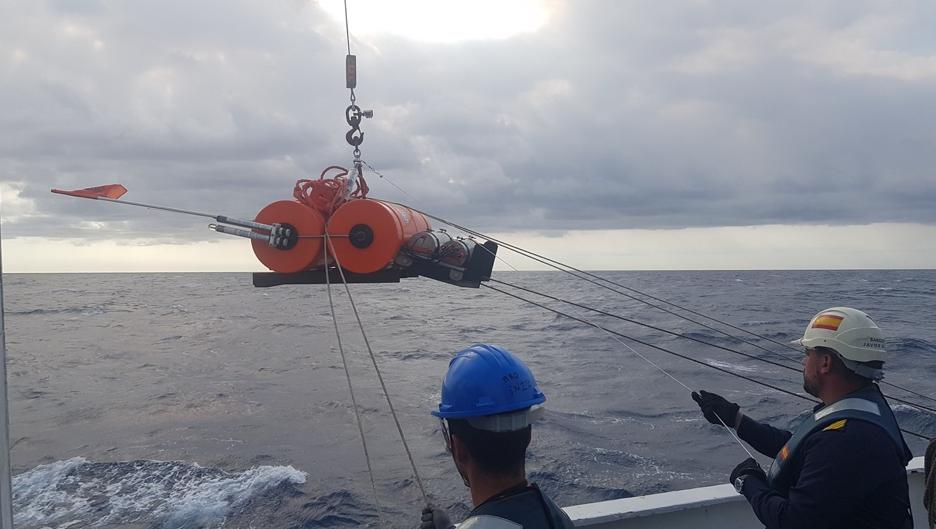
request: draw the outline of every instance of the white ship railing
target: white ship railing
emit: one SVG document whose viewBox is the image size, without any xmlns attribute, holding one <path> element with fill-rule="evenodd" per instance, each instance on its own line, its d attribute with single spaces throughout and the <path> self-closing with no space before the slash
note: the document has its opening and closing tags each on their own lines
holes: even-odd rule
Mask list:
<svg viewBox="0 0 936 529">
<path fill-rule="evenodd" d="M 564 509 L 578 527 L 593 529 L 743 529 L 764 527 L 754 515 L 748 502 L 728 484 L 712 486 L 571 506 Z M 924 457 L 915 457 L 907 466 L 910 495 L 915 525 L 918 529 L 926 526 L 927 515 L 923 507 L 924 469 Z"/>
</svg>

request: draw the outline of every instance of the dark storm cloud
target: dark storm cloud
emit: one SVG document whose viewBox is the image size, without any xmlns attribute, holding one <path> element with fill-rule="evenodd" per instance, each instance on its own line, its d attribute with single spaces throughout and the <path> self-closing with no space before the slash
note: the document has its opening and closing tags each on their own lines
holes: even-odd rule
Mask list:
<svg viewBox="0 0 936 529">
<path fill-rule="evenodd" d="M 404 195 L 371 174 L 372 194 L 402 201 L 484 230 L 715 226 L 793 223 L 935 222 L 936 112 L 936 39 L 925 22 L 936 15 L 930 3 L 828 2 L 694 2 L 607 2 L 562 3 L 543 29 L 503 40 L 434 45 L 386 35 L 357 39 L 360 102 L 377 116 L 365 123 L 364 157 L 408 193 Z M 123 4 L 58 0 L 6 4 L 0 11 L 0 178 L 19 192 L 4 208 L 6 236 L 131 237 L 192 239 L 213 237 L 199 220 L 54 196 L 47 190 L 121 181 L 132 191 L 127 199 L 250 217 L 268 201 L 289 197 L 296 178 L 315 176 L 327 165 L 349 161 L 349 147 L 344 143 L 343 28 L 312 3 L 154 2 Z"/>
</svg>

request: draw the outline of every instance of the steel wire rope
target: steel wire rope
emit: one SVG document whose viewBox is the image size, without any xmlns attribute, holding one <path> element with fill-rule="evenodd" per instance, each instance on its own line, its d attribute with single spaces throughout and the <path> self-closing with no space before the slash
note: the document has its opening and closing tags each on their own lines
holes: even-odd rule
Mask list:
<svg viewBox="0 0 936 529">
<path fill-rule="evenodd" d="M 477 247 L 480 248 L 494 257 L 495 259 L 500 261 L 510 268 L 516 272 L 520 271 L 512 265 L 507 261 L 488 248 L 482 244 L 478 244 Z M 469 237 L 472 238 L 474 237 Z"/>
<path fill-rule="evenodd" d="M 367 349 L 370 358 L 383 392 L 394 422 L 398 431 L 404 449 L 407 456 L 419 489 L 426 504 L 431 505 L 429 498 L 414 460 L 391 398 L 364 327 L 349 287 L 338 257 L 332 245 L 332 253 L 344 287 Z M 325 239 L 326 247 L 332 243 L 327 235 Z M 325 233 L 327 234 L 327 226 Z"/>
<path fill-rule="evenodd" d="M 710 342 L 681 333 L 660 327 L 606 311 L 554 296 L 518 285 L 491 278 L 490 281 L 496 283 L 520 290 L 543 297 L 617 319 L 667 334 L 719 349 L 752 359 L 764 362 L 785 369 L 797 372 L 802 371 L 789 365 L 779 363 Z"/>
<path fill-rule="evenodd" d="M 616 289 L 589 278 L 589 276 L 634 292 L 690 312 L 695 312 L 675 304 L 636 290 L 613 282 L 571 266 L 497 239 L 424 212 L 418 211 L 424 215 L 438 221 L 449 225 L 473 235 L 490 240 L 528 258 L 577 278 L 588 282 L 669 314 L 696 324 L 740 342 L 750 345 L 789 361 L 798 363 L 798 360 L 759 345 L 683 315 Z M 714 321 L 719 321 L 700 313 L 698 315 Z M 744 331 L 755 336 L 762 337 L 750 331 Z"/>
<path fill-rule="evenodd" d="M 610 332 L 606 329 L 592 322 L 588 322 L 588 324 L 604 332 L 613 339 L 622 345 L 649 364 L 673 380 L 692 394 L 694 390 L 688 386 L 673 375 L 637 351 L 617 336 Z M 754 456 L 747 448 L 736 434 L 717 413 L 713 412 L 718 420 L 731 436 L 752 459 Z M 490 250 L 482 245 L 479 246 L 509 267 L 515 271 L 519 271 L 508 262 L 500 257 Z M 513 285 L 507 283 L 502 281 L 491 279 L 492 281 L 536 294 L 537 292 Z M 552 298 L 561 301 L 565 301 L 558 298 Z M 546 297 L 551 297 L 543 294 Z M 588 308 L 583 306 L 581 308 Z"/>
<path fill-rule="evenodd" d="M 684 383 L 672 374 L 639 352 L 607 329 L 587 320 L 580 320 L 584 323 L 602 331 L 640 358 L 687 390 L 691 394 L 695 391 Z M 749 457 L 756 459 L 735 433 L 717 413 L 713 411 L 714 415 L 732 438 L 733 438 Z"/>
<path fill-rule="evenodd" d="M 925 399 L 936 402 L 936 398 L 929 396 L 907 388 L 893 383 L 881 380 L 880 383 L 887 386 L 892 387 Z"/>
<path fill-rule="evenodd" d="M 383 526 L 381 514 L 381 507 L 376 486 L 375 478 L 364 431 L 363 425 L 351 379 L 350 371 L 344 350 L 339 326 L 331 290 L 331 284 L 327 267 L 328 257 L 328 244 L 329 240 L 326 230 L 325 235 L 326 244 L 324 252 L 326 267 L 325 271 L 326 287 L 330 309 L 335 329 L 338 347 L 350 394 L 354 411 L 357 426 L 362 444 L 368 472 L 372 487 L 379 526 Z"/>
<path fill-rule="evenodd" d="M 524 249 L 516 247 L 525 252 L 527 257 L 548 265 L 582 279 L 657 309 L 716 332 L 736 341 L 755 347 L 770 354 L 798 364 L 799 361 L 784 354 L 767 348 L 719 329 L 624 293 L 609 287 L 601 285 L 585 278 L 577 276 L 546 261 L 554 263 L 583 275 L 588 276 L 636 293 L 726 326 L 778 345 L 786 349 L 799 352 L 797 348 L 790 345 L 759 334 L 666 300 L 602 277 L 565 264 Z M 886 381 L 880 381 L 879 383 L 931 401 L 936 402 L 936 398 L 921 393 L 903 386 Z M 935 412 L 936 409 L 902 400 L 891 396 L 893 400 Z M 511 246 L 507 247 L 518 253 L 522 253 Z"/>
<path fill-rule="evenodd" d="M 528 258 L 575 277 L 652 307 L 721 334 L 732 339 L 755 347 L 773 355 L 798 364 L 799 361 L 750 341 L 738 337 L 719 329 L 615 289 L 584 276 L 590 276 L 625 289 L 633 291 L 650 298 L 673 306 L 746 333 L 795 351 L 792 346 L 783 343 L 687 308 L 601 277 L 519 247 L 422 211 L 416 210 L 426 216 L 475 236 L 487 239 L 507 248 Z M 890 382 L 881 381 L 882 385 L 892 387 L 931 401 L 936 402 L 935 398 Z M 936 410 L 888 395 L 889 398 L 902 403 L 936 412 Z"/>
<path fill-rule="evenodd" d="M 822 402 L 803 395 L 723 368 L 715 366 L 694 358 L 633 337 L 598 325 L 578 317 L 558 310 L 537 302 L 507 291 L 485 284 L 481 284 L 486 288 L 490 289 L 546 310 L 590 326 L 598 327 L 602 330 L 637 343 L 698 364 L 754 383 L 819 405 Z M 906 433 L 928 441 L 929 437 L 900 427 L 901 432 Z"/>
<path fill-rule="evenodd" d="M 347 0 L 344 0 L 343 5 L 344 3 L 344 16 L 346 29 L 347 51 L 347 55 L 351 55 L 350 35 L 348 14 L 347 7 Z"/>
<path fill-rule="evenodd" d="M 388 183 L 395 188 L 402 192 L 405 196 L 410 196 L 408 192 L 404 189 L 396 184 L 383 174 L 372 166 L 367 161 L 362 159 L 361 162 L 380 178 Z"/>
<path fill-rule="evenodd" d="M 583 320 L 577 320 L 604 332 L 613 339 L 660 372 L 674 381 L 688 391 L 690 395 L 695 391 L 672 374 L 639 352 L 609 330 L 593 322 L 581 319 Z M 748 449 L 741 440 L 718 414 L 717 412 L 713 412 L 716 417 L 728 433 L 737 443 L 748 456 L 757 459 Z"/>
<path fill-rule="evenodd" d="M 759 357 L 677 332 L 668 330 L 657 326 L 591 307 L 514 284 L 491 278 L 490 281 L 563 303 L 641 326 L 715 348 L 780 367 L 792 371 L 801 372 L 801 370 L 763 358 Z M 892 400 L 908 405 L 923 411 L 927 411 L 936 414 L 936 408 L 912 402 L 892 396 L 887 396 Z"/>
</svg>

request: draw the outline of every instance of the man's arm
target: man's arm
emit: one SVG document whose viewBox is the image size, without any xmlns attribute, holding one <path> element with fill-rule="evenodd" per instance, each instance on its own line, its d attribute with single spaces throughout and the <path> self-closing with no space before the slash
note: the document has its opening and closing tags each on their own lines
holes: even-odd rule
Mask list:
<svg viewBox="0 0 936 529">
<path fill-rule="evenodd" d="M 738 436 L 762 454 L 772 458 L 775 457 L 792 435 L 791 432 L 773 427 L 769 425 L 760 423 L 746 416 L 742 416 L 739 427 L 737 429 Z"/>
</svg>

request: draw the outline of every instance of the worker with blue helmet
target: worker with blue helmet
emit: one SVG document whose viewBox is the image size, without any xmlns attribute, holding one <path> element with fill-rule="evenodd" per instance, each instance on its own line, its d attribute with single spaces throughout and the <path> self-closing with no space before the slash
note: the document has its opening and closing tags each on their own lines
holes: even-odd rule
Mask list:
<svg viewBox="0 0 936 529">
<path fill-rule="evenodd" d="M 474 508 L 460 527 L 464 529 L 508 529 L 531 528 L 571 529 L 573 525 L 568 516 L 534 484 L 527 481 L 525 465 L 526 451 L 531 439 L 531 425 L 542 408 L 537 408 L 546 400 L 529 368 L 509 351 L 493 345 L 477 344 L 456 353 L 451 361 L 442 385 L 439 408 L 431 413 L 440 419 L 447 450 L 451 453 L 457 471 L 470 491 Z M 448 529 L 453 526 L 444 510 L 427 506 L 423 512 L 421 529 Z"/>
</svg>

